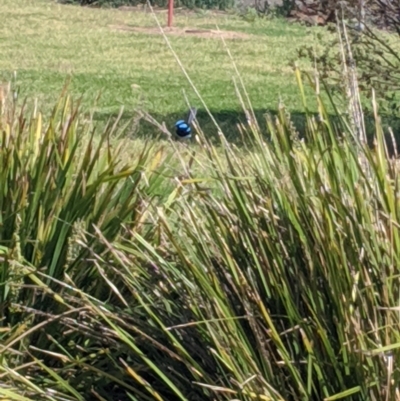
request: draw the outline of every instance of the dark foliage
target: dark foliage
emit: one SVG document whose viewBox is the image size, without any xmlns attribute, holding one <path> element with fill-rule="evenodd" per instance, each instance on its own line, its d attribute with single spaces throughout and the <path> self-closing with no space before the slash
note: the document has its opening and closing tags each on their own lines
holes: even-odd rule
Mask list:
<svg viewBox="0 0 400 401">
<path fill-rule="evenodd" d="M 59 0 L 60 3 L 67 4 L 75 4 L 83 6 L 104 7 L 110 7 L 114 8 L 122 6 L 135 6 L 148 3 L 146 0 Z M 227 9 L 232 7 L 236 4 L 234 0 L 175 0 L 173 4 L 177 7 L 197 8 L 210 9 Z M 154 6 L 163 7 L 167 6 L 169 0 L 151 0 L 151 4 Z"/>
</svg>

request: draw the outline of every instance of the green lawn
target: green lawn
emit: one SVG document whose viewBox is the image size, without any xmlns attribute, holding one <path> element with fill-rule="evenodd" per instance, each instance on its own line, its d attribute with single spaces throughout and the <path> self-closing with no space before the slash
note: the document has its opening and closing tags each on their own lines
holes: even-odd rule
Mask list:
<svg viewBox="0 0 400 401">
<path fill-rule="evenodd" d="M 67 77 L 71 74 L 72 80 L 70 90 L 77 96 L 83 94 L 85 106 L 91 106 L 100 90 L 103 95 L 96 107 L 96 119 L 103 120 L 116 114 L 123 104 L 128 117 L 141 107 L 169 124 L 185 113 L 186 103 L 183 92 L 187 94 L 190 102 L 201 109 L 201 104 L 193 91 L 162 36 L 115 29 L 115 27 L 156 27 L 156 21 L 151 13 L 143 11 L 124 11 L 112 9 L 93 9 L 59 4 L 48 0 L 3 0 L 0 9 L 2 17 L 0 24 L 0 79 L 7 82 L 13 75 L 13 71 L 17 71 L 17 80 L 23 96 L 36 97 L 44 107 L 53 105 Z M 279 98 L 294 112 L 302 110 L 290 62 L 296 59 L 296 49 L 301 45 L 316 42 L 315 35 L 321 28 L 307 28 L 277 19 L 248 22 L 233 14 L 182 12 L 177 11 L 175 22 L 176 27 L 218 28 L 248 34 L 246 38 L 226 41 L 250 96 L 253 107 L 260 113 L 276 109 Z M 224 123 L 231 125 L 241 108 L 233 85 L 234 68 L 221 40 L 217 38 L 202 38 L 185 35 L 167 35 L 179 58 L 211 111 Z M 166 12 L 160 12 L 156 15 L 164 26 L 166 21 Z"/>
</svg>

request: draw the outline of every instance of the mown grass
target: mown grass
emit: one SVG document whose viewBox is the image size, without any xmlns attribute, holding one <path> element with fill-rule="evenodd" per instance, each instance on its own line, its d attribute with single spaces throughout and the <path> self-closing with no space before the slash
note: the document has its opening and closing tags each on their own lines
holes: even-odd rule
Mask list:
<svg viewBox="0 0 400 401">
<path fill-rule="evenodd" d="M 190 103 L 201 108 L 200 104 L 161 35 L 155 35 L 118 30 L 112 27 L 156 27 L 156 23 L 151 13 L 84 8 L 73 6 L 61 5 L 49 0 L 28 1 L 22 0 L 4 0 L 0 6 L 3 17 L 0 27 L 1 44 L 0 79 L 7 81 L 11 79 L 13 72 L 17 70 L 17 80 L 25 97 L 37 97 L 46 111 L 55 100 L 68 75 L 72 76 L 70 92 L 77 97 L 84 94 L 84 104 L 91 106 L 100 91 L 102 96 L 96 107 L 96 120 L 106 121 L 109 117 L 117 114 L 121 105 L 125 107 L 124 117 L 133 116 L 139 107 L 170 125 L 186 112 L 187 106 L 183 92 L 188 96 Z M 177 27 L 215 28 L 217 24 L 221 30 L 231 30 L 252 35 L 247 38 L 236 40 L 227 39 L 227 43 L 248 90 L 254 107 L 260 117 L 267 110 L 276 110 L 279 98 L 294 112 L 302 110 L 297 95 L 290 62 L 296 59 L 296 50 L 301 44 L 318 43 L 314 34 L 325 32 L 320 28 L 309 29 L 277 19 L 248 22 L 233 14 L 202 14 L 178 12 L 174 21 Z M 221 40 L 169 35 L 168 38 L 210 109 L 228 131 L 241 113 L 241 107 L 237 99 L 233 82 L 234 69 Z M 205 114 L 199 113 L 201 123 L 208 124 L 209 120 Z M 164 11 L 156 14 L 165 25 L 166 16 Z M 302 68 L 308 66 L 303 61 Z"/>
</svg>

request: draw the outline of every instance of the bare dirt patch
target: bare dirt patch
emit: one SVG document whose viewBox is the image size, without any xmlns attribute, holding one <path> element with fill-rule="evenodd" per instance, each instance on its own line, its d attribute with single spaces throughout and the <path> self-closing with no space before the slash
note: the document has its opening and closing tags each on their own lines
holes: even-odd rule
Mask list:
<svg viewBox="0 0 400 401">
<path fill-rule="evenodd" d="M 232 31 L 224 31 L 204 29 L 192 28 L 183 28 L 174 27 L 170 28 L 164 28 L 164 32 L 167 34 L 182 36 L 191 36 L 203 38 L 214 38 L 235 39 L 247 39 L 251 37 L 251 35 L 245 33 Z M 122 31 L 126 31 L 139 33 L 159 35 L 162 33 L 158 27 L 137 27 L 125 25 L 112 25 L 111 29 Z"/>
<path fill-rule="evenodd" d="M 151 10 L 144 4 L 136 6 L 121 6 L 117 8 L 119 11 L 128 12 L 151 13 Z M 200 9 L 190 9 L 183 7 L 174 7 L 174 15 L 186 15 L 184 16 L 192 15 L 196 15 L 198 11 L 205 11 Z M 207 9 L 207 15 L 212 16 L 225 15 L 229 15 L 225 10 Z M 161 7 L 153 6 L 152 9 L 155 13 L 167 13 L 167 9 Z M 255 1 L 251 0 L 249 1 Z M 273 1 L 275 0 L 270 0 Z"/>
</svg>

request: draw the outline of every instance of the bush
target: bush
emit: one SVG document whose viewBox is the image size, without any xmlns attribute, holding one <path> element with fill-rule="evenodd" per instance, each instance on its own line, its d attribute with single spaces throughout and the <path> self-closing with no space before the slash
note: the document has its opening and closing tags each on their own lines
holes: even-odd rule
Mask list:
<svg viewBox="0 0 400 401">
<path fill-rule="evenodd" d="M 356 7 L 351 8 L 347 7 L 343 8 L 349 41 L 352 49 L 353 59 L 357 66 L 361 91 L 365 97 L 370 98 L 373 88 L 377 94 L 382 112 L 397 118 L 400 114 L 399 99 L 400 81 L 400 49 L 397 44 L 400 33 L 400 1 L 364 1 L 363 13 Z M 316 63 L 321 75 L 330 85 L 331 90 L 342 89 L 343 78 L 341 70 L 342 57 L 336 34 L 334 39 L 326 45 L 324 51 L 319 54 L 315 54 L 315 49 L 311 47 L 303 47 L 299 53 L 301 57 L 305 57 Z M 330 26 L 331 31 L 336 31 L 336 26 Z M 342 15 L 342 9 L 338 8 L 339 15 Z"/>
</svg>

